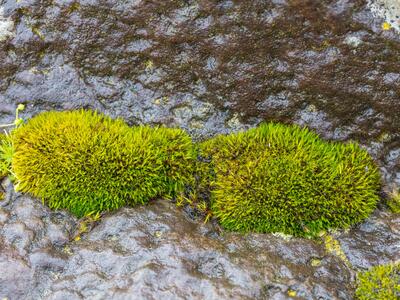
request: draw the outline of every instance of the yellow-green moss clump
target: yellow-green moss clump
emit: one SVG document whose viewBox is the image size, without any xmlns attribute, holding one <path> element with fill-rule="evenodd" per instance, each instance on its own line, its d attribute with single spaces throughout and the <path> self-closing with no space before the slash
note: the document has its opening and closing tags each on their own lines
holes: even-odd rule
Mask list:
<svg viewBox="0 0 400 300">
<path fill-rule="evenodd" d="M 247 131 L 225 136 L 221 135 L 204 142 L 200 147 L 202 157 L 210 159 L 214 178 L 210 181 L 211 195 L 211 209 L 224 228 L 237 231 L 270 232 L 281 232 L 298 236 L 314 235 L 325 229 L 347 227 L 364 219 L 372 212 L 378 200 L 377 191 L 380 185 L 380 178 L 378 170 L 368 153 L 354 143 L 343 144 L 326 142 L 310 131 L 299 127 L 269 123 Z"/>
<path fill-rule="evenodd" d="M 12 160 L 12 167 L 16 177 L 18 190 L 29 193 L 42 199 L 53 209 L 67 209 L 77 216 L 82 216 L 92 212 L 97 212 L 115 209 L 125 205 L 143 204 L 156 197 L 163 196 L 169 197 L 182 190 L 192 179 L 192 166 L 196 156 L 193 150 L 191 138 L 182 130 L 165 128 L 151 128 L 147 126 L 130 127 L 120 119 L 115 120 L 95 112 L 82 110 L 67 112 L 47 112 L 38 115 L 14 131 L 13 138 L 15 153 Z"/>
<path fill-rule="evenodd" d="M 362 272 L 357 275 L 358 286 L 356 292 L 356 299 L 361 300 L 396 300 L 400 299 L 400 263 L 396 263 L 398 264 L 393 264 L 377 266 L 372 268 L 366 272 Z"/>
</svg>

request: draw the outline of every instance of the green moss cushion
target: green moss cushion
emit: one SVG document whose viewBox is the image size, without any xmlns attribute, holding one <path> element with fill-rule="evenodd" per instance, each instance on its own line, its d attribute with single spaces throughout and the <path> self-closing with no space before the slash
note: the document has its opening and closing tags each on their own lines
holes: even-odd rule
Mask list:
<svg viewBox="0 0 400 300">
<path fill-rule="evenodd" d="M 357 278 L 358 282 L 358 286 L 356 292 L 356 298 L 360 300 L 396 300 L 400 299 L 400 263 L 396 263 L 398 264 L 393 264 L 377 266 L 372 268 L 368 271 L 364 272 L 358 274 Z"/>
<path fill-rule="evenodd" d="M 83 110 L 67 112 L 49 112 L 43 113 L 29 120 L 27 124 L 16 129 L 13 136 L 15 152 L 12 162 L 12 166 L 18 183 L 17 187 L 20 191 L 27 192 L 44 200 L 53 209 L 66 208 L 79 217 L 89 213 L 115 209 L 124 205 L 142 204 L 157 196 L 171 196 L 191 181 L 191 167 L 195 159 L 191 138 L 184 131 L 177 129 L 141 127 L 130 127 L 121 120 L 114 120 L 98 113 Z"/>
<path fill-rule="evenodd" d="M 366 151 L 353 143 L 343 144 L 325 142 L 315 134 L 301 127 L 269 123 L 248 131 L 225 136 L 221 135 L 203 143 L 200 148 L 203 157 L 210 158 L 215 178 L 211 181 L 211 209 L 224 228 L 237 231 L 280 232 L 300 236 L 315 234 L 324 229 L 342 227 L 347 227 L 364 219 L 372 212 L 378 200 L 377 190 L 380 184 L 379 173 L 373 161 Z"/>
</svg>

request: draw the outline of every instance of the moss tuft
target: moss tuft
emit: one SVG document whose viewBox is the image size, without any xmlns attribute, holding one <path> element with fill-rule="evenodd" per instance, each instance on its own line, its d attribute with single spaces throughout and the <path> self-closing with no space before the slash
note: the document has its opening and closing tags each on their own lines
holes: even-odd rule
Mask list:
<svg viewBox="0 0 400 300">
<path fill-rule="evenodd" d="M 11 173 L 11 166 L 12 158 L 14 153 L 14 149 L 12 140 L 11 136 L 7 133 L 2 134 L 1 132 L 0 135 L 0 179 L 5 177 Z"/>
<path fill-rule="evenodd" d="M 185 185 L 191 183 L 192 166 L 195 159 L 191 138 L 182 130 L 165 128 L 153 128 L 146 126 L 130 127 L 120 119 L 115 120 L 95 112 L 82 110 L 67 112 L 47 112 L 38 115 L 14 131 L 13 136 L 15 151 L 12 161 L 12 167 L 17 180 L 17 189 L 41 198 L 53 209 L 67 209 L 79 217 L 95 212 L 112 210 L 125 205 L 143 204 L 156 197 L 161 196 L 171 197 L 183 189 Z"/>
<path fill-rule="evenodd" d="M 387 265 L 376 266 L 365 272 L 362 272 L 357 275 L 358 286 L 356 292 L 356 299 L 361 300 L 393 300 L 400 299 L 400 263 L 395 264 L 391 264 Z"/>
<path fill-rule="evenodd" d="M 212 168 L 213 177 L 210 181 L 211 195 L 211 209 L 222 225 L 227 229 L 246 232 L 250 231 L 261 232 L 281 232 L 297 236 L 314 235 L 324 229 L 347 227 L 364 219 L 373 211 L 379 198 L 377 194 L 380 184 L 380 178 L 378 170 L 368 153 L 354 143 L 342 144 L 326 142 L 310 131 L 301 127 L 269 123 L 247 131 L 229 135 L 221 135 L 202 143 L 200 147 L 201 157 L 212 159 L 209 164 Z"/>
</svg>

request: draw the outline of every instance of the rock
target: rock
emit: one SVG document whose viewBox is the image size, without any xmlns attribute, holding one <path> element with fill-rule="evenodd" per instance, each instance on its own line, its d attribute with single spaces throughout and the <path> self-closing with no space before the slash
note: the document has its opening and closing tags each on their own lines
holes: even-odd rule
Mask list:
<svg viewBox="0 0 400 300">
<path fill-rule="evenodd" d="M 21 256 L 26 255 L 29 247 L 30 247 L 32 242 L 35 237 L 34 232 L 29 229 L 21 222 L 20 221 L 5 224 L 1 230 L 2 235 L 5 244 L 14 246 Z"/>
<path fill-rule="evenodd" d="M 62 271 L 65 265 L 65 261 L 64 257 L 62 257 L 60 252 L 58 250 L 58 252 L 51 248 L 47 249 L 41 249 L 30 254 L 29 257 L 29 261 L 32 269 L 45 269 L 49 271 Z"/>
<path fill-rule="evenodd" d="M 3 241 L 0 240 L 0 268 L 2 271 L 0 274 L 0 295 L 1 299 L 29 299 L 27 298 L 31 291 L 35 288 L 36 284 L 33 275 L 33 271 L 24 259 L 16 254 L 14 250 L 4 246 Z"/>
<path fill-rule="evenodd" d="M 90 299 L 96 297 L 125 299 L 135 294 L 138 298 L 223 299 L 261 299 L 269 295 L 276 298 L 287 294 L 290 289 L 310 300 L 322 293 L 332 298 L 338 297 L 336 286 L 340 286 L 346 295 L 352 295 L 351 279 L 352 271 L 338 258 L 325 252 L 323 243 L 301 239 L 284 239 L 278 236 L 257 234 L 244 235 L 217 231 L 211 223 L 205 224 L 188 217 L 185 212 L 176 208 L 172 203 L 162 200 L 141 207 L 127 208 L 108 214 L 89 232 L 82 235 L 80 240 L 51 239 L 51 232 L 64 232 L 65 228 L 76 229 L 77 223 L 65 213 L 51 212 L 37 200 L 12 192 L 9 203 L 2 208 L 8 217 L 1 231 L 0 236 L 6 239 L 2 244 L 7 249 L 0 252 L 0 260 L 3 272 L 0 282 L 0 296 L 33 299 L 41 298 L 56 299 L 66 297 Z M 24 224 L 24 203 L 32 215 L 42 215 L 43 226 L 29 230 Z M 320 267 L 310 267 L 310 261 L 316 257 L 321 259 Z M 14 271 L 24 268 L 24 276 L 17 276 Z M 7 284 L 12 281 L 16 282 L 11 288 Z M 53 221 L 57 213 L 57 222 Z M 315 289 L 317 283 L 321 288 Z M 317 270 L 323 267 L 323 272 Z"/>
<path fill-rule="evenodd" d="M 3 7 L 0 7 L 0 42 L 2 42 L 11 37 L 14 35 L 13 29 L 14 25 L 13 21 L 10 18 L 4 17 L 4 11 Z"/>
<path fill-rule="evenodd" d="M 399 259 L 397 247 L 400 243 L 399 217 L 378 210 L 370 219 L 349 231 L 336 232 L 333 238 L 346 255 L 346 260 L 325 248 L 324 241 L 295 238 L 278 234 L 241 234 L 220 231 L 213 223 L 204 224 L 165 200 L 154 201 L 148 205 L 123 209 L 104 215 L 98 224 L 89 232 L 82 234 L 79 240 L 74 240 L 69 232 L 75 232 L 79 226 L 76 220 L 64 212 L 52 212 L 38 200 L 9 191 L 9 202 L 3 208 L 5 219 L 0 235 L 1 239 L 0 264 L 2 271 L 0 278 L 0 297 L 23 299 L 87 299 L 102 298 L 125 299 L 132 297 L 159 299 L 285 299 L 294 295 L 303 299 L 353 299 L 355 271 L 393 260 Z M 25 225 L 24 202 L 32 215 L 42 215 L 43 226 L 29 229 Z M 53 234 L 62 238 L 51 239 Z"/>
<path fill-rule="evenodd" d="M 379 264 L 386 264 L 400 260 L 400 218 L 398 214 L 390 214 L 386 212 L 376 211 L 375 214 L 363 223 L 346 233 L 341 234 L 339 238 L 338 238 L 347 257 L 352 265 L 358 269 L 366 269 Z"/>
<path fill-rule="evenodd" d="M 369 6 L 374 14 L 379 18 L 385 18 L 385 21 L 391 26 L 387 26 L 387 29 L 391 29 L 389 28 L 392 27 L 400 33 L 400 3 L 396 0 L 369 0 L 368 2 Z"/>
<path fill-rule="evenodd" d="M 122 117 L 130 124 L 162 124 L 184 128 L 197 140 L 255 126 L 262 121 L 297 123 L 314 129 L 325 138 L 339 141 L 358 140 L 373 156 L 381 168 L 384 184 L 400 186 L 400 116 L 398 59 L 400 52 L 400 37 L 391 18 L 398 9 L 394 0 L 348 1 L 263 1 L 139 1 L 87 0 L 25 1 L 3 0 L 0 5 L 0 124 L 13 122 L 16 104 L 23 103 L 28 107 L 21 115 L 26 119 L 42 111 L 84 108 L 96 109 L 114 117 Z M 380 209 L 367 221 L 349 230 L 330 233 L 334 249 L 328 249 L 323 240 L 296 239 L 276 234 L 235 234 L 221 231 L 211 223 L 203 224 L 190 209 L 178 210 L 172 204 L 160 200 L 144 207 L 127 208 L 105 215 L 98 225 L 75 241 L 79 221 L 65 212 L 52 212 L 37 199 L 15 193 L 10 182 L 3 184 L 6 194 L 0 205 L 0 299 L 129 299 L 133 297 L 148 299 L 299 299 L 353 299 L 355 271 L 399 259 L 399 216 Z M 385 21 L 390 23 L 393 29 L 382 28 Z"/>
</svg>

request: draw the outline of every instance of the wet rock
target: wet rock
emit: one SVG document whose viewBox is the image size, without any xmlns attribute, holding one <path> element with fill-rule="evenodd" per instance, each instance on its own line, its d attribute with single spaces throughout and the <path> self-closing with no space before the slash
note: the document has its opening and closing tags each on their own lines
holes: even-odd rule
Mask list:
<svg viewBox="0 0 400 300">
<path fill-rule="evenodd" d="M 369 220 L 347 231 L 333 233 L 333 237 L 345 255 L 344 260 L 339 252 L 329 250 L 322 239 L 311 240 L 296 238 L 279 234 L 241 234 L 222 231 L 212 223 L 204 224 L 187 210 L 180 210 L 166 200 L 155 201 L 145 206 L 126 208 L 104 215 L 100 221 L 90 232 L 82 233 L 79 240 L 73 237 L 80 224 L 66 212 L 52 212 L 38 200 L 16 193 L 9 188 L 6 197 L 9 201 L 1 204 L 4 225 L 0 230 L 0 264 L 2 271 L 0 278 L 0 296 L 12 299 L 85 299 L 103 298 L 128 299 L 133 295 L 141 299 L 287 299 L 294 296 L 303 299 L 352 299 L 356 270 L 399 259 L 400 231 L 400 216 L 378 210 Z M 29 213 L 34 221 L 41 220 L 40 226 L 28 228 Z"/>
<path fill-rule="evenodd" d="M 30 268 L 28 263 L 21 257 L 16 254 L 13 250 L 9 248 L 4 246 L 3 242 L 0 239 L 0 268 L 3 272 L 0 272 L 0 295 L 2 298 L 13 299 L 26 299 L 32 289 L 34 289 L 36 285 L 33 279 L 33 270 Z"/>
<path fill-rule="evenodd" d="M 387 212 L 376 211 L 375 214 L 363 223 L 348 232 L 343 234 L 338 238 L 347 257 L 353 266 L 359 269 L 366 269 L 379 264 L 388 264 L 388 263 L 400 260 L 400 218 L 398 214 L 394 215 Z"/>
<path fill-rule="evenodd" d="M 340 286 L 345 299 L 351 299 L 353 271 L 341 260 L 325 251 L 323 243 L 304 239 L 284 238 L 278 235 L 248 234 L 244 235 L 218 231 L 211 223 L 205 224 L 188 216 L 168 201 L 160 200 L 146 206 L 122 209 L 104 216 L 98 225 L 89 232 L 83 234 L 79 240 L 74 240 L 71 234 L 68 240 L 51 239 L 50 231 L 62 232 L 67 228 L 72 232 L 78 226 L 76 221 L 64 212 L 52 212 L 35 199 L 17 194 L 11 190 L 8 203 L 2 207 L 7 218 L 1 232 L 2 239 L 0 257 L 2 272 L 0 279 L 0 296 L 12 299 L 63 299 L 67 297 L 74 299 L 103 298 L 126 299 L 134 295 L 139 298 L 164 299 L 263 299 L 267 297 L 274 299 L 285 298 L 292 292 L 306 299 L 315 299 L 323 294 L 330 299 L 340 297 L 336 286 Z M 34 216 L 41 216 L 43 225 L 37 228 L 27 229 L 22 220 L 27 218 L 22 202 L 26 202 L 26 209 Z M 27 242 L 23 244 L 15 243 L 16 238 Z M 318 264 L 311 265 L 311 260 L 318 260 Z"/>
<path fill-rule="evenodd" d="M 9 213 L 4 210 L 0 208 L 0 223 L 2 226 L 9 217 Z"/>
<path fill-rule="evenodd" d="M 289 285 L 306 298 L 313 299 L 312 285 L 315 279 L 324 283 L 330 297 L 337 297 L 336 292 L 330 286 L 335 284 L 335 278 L 341 278 L 343 285 L 349 287 L 350 275 L 333 276 L 329 269 L 327 276 L 314 277 L 314 270 L 307 267 L 308 261 L 314 256 L 322 257 L 326 255 L 321 245 L 305 240 L 288 241 L 268 235 L 251 235 L 245 236 L 228 233 L 211 238 L 203 234 L 214 229 L 190 221 L 169 202 L 159 201 L 148 206 L 133 208 L 126 208 L 105 217 L 100 224 L 78 242 L 70 245 L 72 254 L 64 271 L 51 286 L 52 293 L 60 293 L 64 290 L 74 290 L 85 298 L 100 294 L 105 297 L 122 298 L 134 293 L 140 298 L 148 298 L 211 299 L 256 299 L 265 297 L 265 286 L 268 282 L 282 285 L 280 291 L 287 292 Z M 325 262 L 328 268 L 338 269 L 342 272 L 350 274 L 343 263 L 329 256 Z M 227 244 L 235 244 L 235 251 L 229 251 Z"/>
<path fill-rule="evenodd" d="M 16 222 L 4 225 L 1 231 L 4 241 L 6 244 L 15 246 L 18 250 L 20 255 L 25 255 L 33 240 L 35 236 L 34 232 L 30 230 L 21 222 Z"/>
<path fill-rule="evenodd" d="M 357 140 L 372 154 L 380 166 L 385 184 L 400 186 L 400 87 L 398 65 L 400 35 L 395 30 L 397 5 L 393 0 L 349 1 L 338 0 L 322 1 L 213 1 L 134 1 L 92 0 L 64 1 L 34 0 L 26 1 L 2 0 L 0 6 L 0 124 L 13 122 L 16 103 L 24 103 L 27 107 L 22 117 L 28 118 L 42 111 L 84 108 L 96 109 L 114 117 L 122 117 L 130 124 L 162 124 L 184 128 L 196 139 L 253 127 L 263 120 L 308 125 L 329 140 Z M 7 192 L 0 208 L 0 298 L 17 299 L 128 299 L 132 297 L 151 299 L 286 299 L 293 297 L 304 299 L 353 299 L 355 271 L 399 259 L 399 216 L 380 210 L 364 223 L 347 231 L 333 234 L 346 259 L 326 249 L 323 240 L 294 239 L 279 235 L 244 235 L 222 232 L 210 224 L 202 225 L 189 210 L 180 211 L 162 200 L 144 207 L 126 208 L 104 217 L 98 225 L 74 242 L 78 221 L 65 212 L 52 212 L 36 199 L 14 193 L 10 183 L 4 185 Z M 381 26 L 386 21 L 394 28 L 387 30 Z"/>
<path fill-rule="evenodd" d="M 66 262 L 65 263 L 65 258 L 61 256 L 61 253 L 56 251 L 55 250 L 50 248 L 51 249 L 41 249 L 37 251 L 35 251 L 29 255 L 29 259 L 30 265 L 32 269 L 40 268 L 48 270 L 59 271 L 63 270 L 64 267 Z"/>
</svg>

